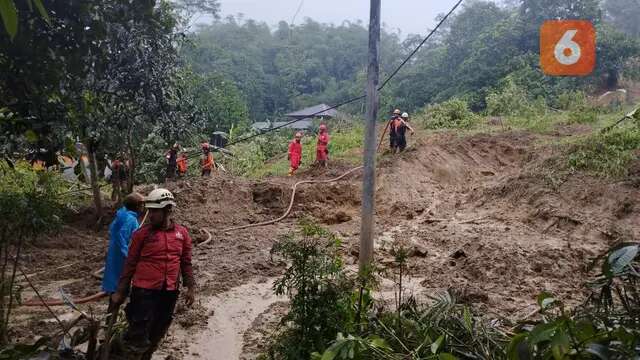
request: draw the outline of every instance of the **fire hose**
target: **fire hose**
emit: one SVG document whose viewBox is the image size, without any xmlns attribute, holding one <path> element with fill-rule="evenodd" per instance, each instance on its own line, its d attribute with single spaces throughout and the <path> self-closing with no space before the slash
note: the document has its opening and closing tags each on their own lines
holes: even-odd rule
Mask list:
<svg viewBox="0 0 640 360">
<path fill-rule="evenodd" d="M 293 208 L 296 193 L 299 186 L 305 184 L 324 184 L 338 181 L 363 168 L 363 166 L 358 166 L 335 178 L 324 180 L 304 180 L 297 182 L 293 185 L 291 197 L 288 208 L 283 215 L 275 219 L 263 222 L 228 228 L 222 230 L 223 233 L 245 229 L 249 228 L 265 226 L 277 223 L 289 216 Z M 34 299 L 21 303 L 22 306 L 30 307 L 51 306 L 63 306 L 67 304 L 61 300 L 53 300 L 43 301 Z M 106 292 L 100 292 L 90 296 L 72 300 L 76 304 L 83 304 L 99 300 L 107 296 Z M 197 246 L 203 246 L 211 242 L 213 238 L 210 231 L 204 228 L 200 230 L 208 235 L 208 239 L 198 244 Z M 91 274 L 93 277 L 100 278 L 99 274 L 105 269 L 102 268 Z"/>
</svg>

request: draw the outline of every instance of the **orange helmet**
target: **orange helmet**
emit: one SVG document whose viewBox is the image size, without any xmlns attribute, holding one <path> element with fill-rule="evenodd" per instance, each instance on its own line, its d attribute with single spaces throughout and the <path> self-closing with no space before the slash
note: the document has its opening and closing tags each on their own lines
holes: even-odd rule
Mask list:
<svg viewBox="0 0 640 360">
<path fill-rule="evenodd" d="M 303 134 L 300 132 L 298 132 L 295 134 L 295 138 L 302 138 Z"/>
<path fill-rule="evenodd" d="M 210 148 L 210 144 L 206 142 L 205 142 L 201 144 L 202 150 L 209 150 Z"/>
<path fill-rule="evenodd" d="M 319 127 L 320 130 L 327 130 L 327 126 L 325 124 L 321 124 Z"/>
</svg>

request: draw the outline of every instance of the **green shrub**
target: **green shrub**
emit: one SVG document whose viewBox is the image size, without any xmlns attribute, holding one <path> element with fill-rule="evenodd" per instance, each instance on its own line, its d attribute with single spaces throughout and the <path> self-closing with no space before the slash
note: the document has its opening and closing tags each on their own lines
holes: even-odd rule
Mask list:
<svg viewBox="0 0 640 360">
<path fill-rule="evenodd" d="M 568 116 L 568 124 L 591 124 L 597 122 L 600 111 L 598 107 L 584 103 L 586 104 L 576 106 L 569 111 Z"/>
<path fill-rule="evenodd" d="M 352 304 L 352 291 L 355 284 L 348 280 L 343 270 L 343 265 L 338 253 L 340 242 L 333 234 L 308 221 L 301 221 L 301 233 L 288 236 L 276 243 L 271 251 L 273 255 L 281 256 L 289 265 L 285 273 L 274 285 L 275 294 L 288 296 L 290 300 L 290 310 L 283 320 L 284 328 L 269 350 L 269 359 L 309 359 L 313 352 L 324 351 L 332 340 L 336 338 L 339 331 L 353 331 L 355 315 Z"/>
<path fill-rule="evenodd" d="M 587 106 L 587 99 L 586 94 L 582 91 L 566 91 L 558 95 L 555 102 L 559 110 L 572 110 L 583 107 Z"/>
<path fill-rule="evenodd" d="M 501 87 L 489 93 L 486 98 L 487 110 L 487 114 L 493 116 L 515 116 L 530 117 L 543 115 L 547 113 L 547 107 L 546 100 L 542 97 L 538 97 L 534 99 L 529 95 L 525 89 L 519 86 L 509 76 Z"/>
<path fill-rule="evenodd" d="M 0 331 L 0 345 L 6 345 L 9 341 L 8 336 L 9 322 L 12 309 L 20 297 L 20 287 L 16 286 L 16 280 L 20 273 L 20 254 L 25 242 L 36 238 L 40 235 L 58 229 L 62 223 L 61 217 L 66 207 L 71 204 L 67 196 L 62 195 L 67 189 L 64 181 L 57 173 L 41 171 L 34 171 L 28 162 L 19 162 L 12 167 L 3 158 L 0 164 L 0 232 L 0 269 Z"/>
<path fill-rule="evenodd" d="M 601 271 L 589 285 L 592 294 L 585 303 L 572 311 L 567 310 L 563 303 L 550 294 L 542 293 L 538 298 L 542 320 L 532 324 L 522 324 L 506 350 L 510 360 L 541 359 L 608 359 L 612 360 L 637 359 L 640 342 L 640 325 L 637 320 L 640 315 L 640 262 L 638 258 L 640 243 L 628 243 L 616 246 L 594 263 L 601 264 Z"/>
<path fill-rule="evenodd" d="M 441 103 L 429 106 L 424 110 L 423 121 L 426 127 L 430 129 L 455 128 L 469 128 L 476 124 L 479 120 L 479 116 L 472 112 L 465 101 L 458 99 L 453 99 Z"/>
<path fill-rule="evenodd" d="M 596 133 L 583 138 L 568 148 L 568 164 L 571 169 L 588 171 L 600 176 L 617 178 L 627 176 L 630 162 L 637 158 L 636 152 L 640 147 L 640 129 L 634 127 L 632 128 L 615 128 L 605 133 Z"/>
</svg>

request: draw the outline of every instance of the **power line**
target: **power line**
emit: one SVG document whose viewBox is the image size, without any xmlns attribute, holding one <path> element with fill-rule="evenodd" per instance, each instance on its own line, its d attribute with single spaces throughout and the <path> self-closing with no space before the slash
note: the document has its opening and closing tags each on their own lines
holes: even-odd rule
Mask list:
<svg viewBox="0 0 640 360">
<path fill-rule="evenodd" d="M 293 26 L 297 17 L 301 10 L 304 4 L 304 0 L 301 0 L 299 5 L 290 23 L 291 26 Z"/>
<path fill-rule="evenodd" d="M 441 20 L 436 26 L 411 53 L 385 80 L 382 84 L 377 90 L 382 90 L 387 84 L 390 80 L 394 78 L 397 74 L 407 63 L 422 47 L 440 27 L 447 19 L 461 4 L 465 0 L 459 0 L 454 6 Z"/>
<path fill-rule="evenodd" d="M 461 5 L 464 0 L 459 0 L 443 18 L 439 22 L 436 26 L 422 41 L 405 59 L 383 82 L 381 86 L 377 89 L 380 91 L 385 87 L 424 45 L 435 33 L 457 8 Z M 230 146 L 265 134 L 283 128 L 305 119 L 296 119 L 283 124 L 269 129 L 253 135 L 241 138 L 226 145 Z M 323 110 L 307 116 L 307 118 L 311 118 L 326 111 L 336 109 L 343 106 L 365 98 L 365 94 L 340 103 Z"/>
<path fill-rule="evenodd" d="M 404 60 L 383 82 L 381 86 L 376 90 L 380 91 L 386 87 L 386 86 L 399 72 L 413 57 L 435 33 L 457 8 L 462 4 L 464 0 L 459 0 L 443 18 L 438 23 L 421 42 Z M 229 143 L 225 146 L 232 146 L 252 139 L 283 128 L 303 120 L 305 119 L 296 119 L 249 136 L 243 137 Z M 305 118 L 312 118 L 327 111 L 336 109 L 351 103 L 362 100 L 367 96 L 361 95 L 339 103 L 330 107 L 309 115 Z M 59 194 L 60 196 L 92 189 L 90 187 L 86 189 L 79 189 Z M 305 1 L 301 0 L 299 7 L 293 19 L 297 16 Z M 150 170 L 146 172 L 139 173 L 140 176 L 154 171 L 156 170 Z M 187 156 L 187 160 L 193 157 L 191 156 Z M 100 187 L 106 186 L 105 184 Z"/>
</svg>

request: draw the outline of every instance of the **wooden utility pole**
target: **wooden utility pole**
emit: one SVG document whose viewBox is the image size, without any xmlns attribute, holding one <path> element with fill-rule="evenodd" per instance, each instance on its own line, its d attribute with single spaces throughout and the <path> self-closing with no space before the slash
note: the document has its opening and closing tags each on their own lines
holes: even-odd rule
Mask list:
<svg viewBox="0 0 640 360">
<path fill-rule="evenodd" d="M 378 115 L 379 97 L 378 93 L 379 77 L 379 61 L 380 27 L 381 0 L 371 0 L 369 31 L 368 76 L 366 99 L 366 123 L 364 153 L 364 171 L 362 205 L 362 211 L 359 260 L 360 270 L 364 270 L 373 261 L 374 245 L 373 247 L 375 200 L 376 138 L 376 124 Z"/>
</svg>

